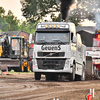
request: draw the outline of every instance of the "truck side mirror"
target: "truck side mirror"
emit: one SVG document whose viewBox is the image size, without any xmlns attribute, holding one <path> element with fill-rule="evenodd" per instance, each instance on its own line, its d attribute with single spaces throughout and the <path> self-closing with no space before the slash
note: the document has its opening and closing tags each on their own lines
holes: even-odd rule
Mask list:
<svg viewBox="0 0 100 100">
<path fill-rule="evenodd" d="M 76 43 L 77 43 L 77 37 L 75 36 L 73 36 L 73 42 Z"/>
</svg>

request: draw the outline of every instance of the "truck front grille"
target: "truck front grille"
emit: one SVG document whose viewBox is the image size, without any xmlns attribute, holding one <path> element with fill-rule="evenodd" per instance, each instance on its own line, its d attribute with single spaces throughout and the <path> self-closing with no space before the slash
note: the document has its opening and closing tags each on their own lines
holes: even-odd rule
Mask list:
<svg viewBox="0 0 100 100">
<path fill-rule="evenodd" d="M 43 56 L 50 57 L 64 57 L 65 53 L 66 52 L 39 52 L 37 53 L 39 57 L 45 57 Z"/>
<path fill-rule="evenodd" d="M 52 69 L 59 70 L 64 68 L 65 60 L 67 59 L 37 59 L 38 68 L 41 69 Z"/>
</svg>

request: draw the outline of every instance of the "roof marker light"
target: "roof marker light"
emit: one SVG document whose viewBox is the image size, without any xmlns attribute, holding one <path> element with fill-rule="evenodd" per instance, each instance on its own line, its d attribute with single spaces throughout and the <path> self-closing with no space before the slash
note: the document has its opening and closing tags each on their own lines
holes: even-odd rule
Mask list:
<svg viewBox="0 0 100 100">
<path fill-rule="evenodd" d="M 53 27 L 51 26 L 53 25 L 49 25 L 49 28 Z"/>
<path fill-rule="evenodd" d="M 56 25 L 54 23 L 53 28 L 56 28 Z"/>
<path fill-rule="evenodd" d="M 58 23 L 57 28 L 60 28 L 60 25 Z"/>
<path fill-rule="evenodd" d="M 45 28 L 48 28 L 48 25 L 46 23 Z"/>
</svg>

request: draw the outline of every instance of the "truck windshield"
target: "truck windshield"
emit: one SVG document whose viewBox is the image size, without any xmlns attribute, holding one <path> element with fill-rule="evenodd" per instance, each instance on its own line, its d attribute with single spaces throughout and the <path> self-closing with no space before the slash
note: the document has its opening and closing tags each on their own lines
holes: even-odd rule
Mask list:
<svg viewBox="0 0 100 100">
<path fill-rule="evenodd" d="M 69 32 L 63 33 L 42 33 L 36 32 L 35 43 L 69 43 L 69 38 L 70 40 L 69 36 Z"/>
<path fill-rule="evenodd" d="M 12 54 L 15 55 L 20 55 L 20 39 L 12 39 L 12 44 L 11 42 L 12 50 Z"/>
</svg>

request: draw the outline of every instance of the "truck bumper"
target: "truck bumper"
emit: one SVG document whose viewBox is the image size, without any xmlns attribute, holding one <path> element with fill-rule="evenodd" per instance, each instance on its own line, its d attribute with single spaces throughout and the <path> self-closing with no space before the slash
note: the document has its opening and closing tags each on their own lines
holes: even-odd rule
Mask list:
<svg viewBox="0 0 100 100">
<path fill-rule="evenodd" d="M 44 72 L 42 73 L 46 72 L 47 74 L 47 72 L 56 73 L 72 73 L 72 68 L 65 68 L 61 70 L 57 70 L 49 69 L 43 70 L 45 69 L 38 69 L 38 67 L 33 67 L 33 72 L 42 72 L 40 73 Z"/>
</svg>

